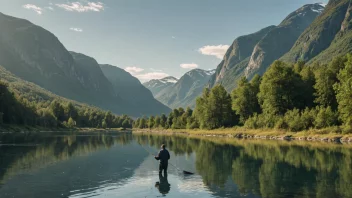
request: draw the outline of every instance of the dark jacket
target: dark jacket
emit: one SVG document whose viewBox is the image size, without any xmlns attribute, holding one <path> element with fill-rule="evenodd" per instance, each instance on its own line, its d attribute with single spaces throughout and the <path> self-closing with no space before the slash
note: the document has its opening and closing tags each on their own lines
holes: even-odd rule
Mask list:
<svg viewBox="0 0 352 198">
<path fill-rule="evenodd" d="M 158 160 L 160 160 L 160 163 L 163 164 L 167 164 L 169 159 L 170 159 L 170 155 L 168 151 L 169 150 L 163 149 L 162 150 L 161 149 L 156 157 L 155 155 L 155 159 Z"/>
</svg>

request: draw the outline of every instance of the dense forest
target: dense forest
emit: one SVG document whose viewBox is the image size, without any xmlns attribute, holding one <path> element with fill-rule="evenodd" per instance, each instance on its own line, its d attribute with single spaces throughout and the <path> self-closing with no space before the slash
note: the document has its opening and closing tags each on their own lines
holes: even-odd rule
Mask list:
<svg viewBox="0 0 352 198">
<path fill-rule="evenodd" d="M 7 83 L 0 81 L 0 125 L 11 125 L 34 126 L 39 126 L 47 128 L 63 128 L 67 127 L 69 128 L 80 127 L 103 128 L 131 128 L 133 120 L 129 117 L 125 115 L 123 116 L 119 116 L 115 115 L 110 112 L 106 112 L 99 109 L 88 106 L 84 106 L 76 105 L 71 102 L 63 101 L 58 98 L 51 101 L 49 100 L 44 100 L 41 102 L 27 100 L 30 94 L 24 93 L 20 95 L 10 91 Z"/>
<path fill-rule="evenodd" d="M 352 54 L 347 54 L 346 56 L 336 57 L 328 65 L 306 65 L 304 62 L 300 61 L 295 64 L 288 64 L 281 61 L 275 61 L 265 73 L 262 77 L 257 75 L 249 81 L 244 77 L 240 78 L 237 88 L 235 88 L 230 95 L 221 84 L 215 86 L 211 89 L 205 88 L 201 97 L 197 98 L 195 110 L 189 108 L 185 109 L 181 108 L 175 109 L 168 115 L 145 117 L 135 120 L 133 124 L 134 128 L 194 129 L 198 128 L 205 129 L 213 129 L 238 126 L 243 126 L 250 129 L 267 128 L 285 129 L 291 131 L 300 131 L 314 128 L 318 129 L 336 126 L 341 133 L 350 133 L 352 128 Z"/>
</svg>

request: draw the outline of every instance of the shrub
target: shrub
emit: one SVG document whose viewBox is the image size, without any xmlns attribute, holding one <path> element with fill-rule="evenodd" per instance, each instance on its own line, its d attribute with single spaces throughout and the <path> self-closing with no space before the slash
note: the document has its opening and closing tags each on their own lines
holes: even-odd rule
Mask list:
<svg viewBox="0 0 352 198">
<path fill-rule="evenodd" d="M 322 128 L 327 127 L 334 126 L 338 124 L 338 114 L 332 110 L 330 106 L 328 107 L 317 107 L 318 112 L 315 121 L 315 127 L 319 129 Z"/>
<path fill-rule="evenodd" d="M 317 110 L 315 108 L 311 109 L 307 108 L 302 112 L 301 113 L 301 120 L 304 126 L 304 130 L 305 128 L 306 130 L 314 127 L 315 125 L 315 121 L 317 114 Z"/>
<path fill-rule="evenodd" d="M 297 109 L 292 109 L 294 110 L 287 111 L 284 116 L 284 120 L 287 124 L 289 130 L 295 132 L 300 131 L 304 129 L 304 125 L 301 119 L 300 111 Z"/>
</svg>

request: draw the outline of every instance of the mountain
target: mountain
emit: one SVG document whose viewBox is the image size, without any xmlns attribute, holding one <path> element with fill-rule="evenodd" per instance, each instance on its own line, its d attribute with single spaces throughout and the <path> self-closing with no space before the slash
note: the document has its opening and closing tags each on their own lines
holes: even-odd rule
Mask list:
<svg viewBox="0 0 352 198">
<path fill-rule="evenodd" d="M 222 84 L 229 93 L 237 86 L 237 82 L 241 77 L 245 75 L 249 78 L 256 74 L 263 74 L 271 63 L 289 51 L 299 36 L 313 21 L 323 10 L 325 8 L 319 4 L 308 4 L 298 9 L 290 14 L 277 26 L 269 26 L 255 33 L 239 37 L 235 40 L 226 53 L 222 62 L 218 66 L 215 74 L 211 78 L 209 83 L 211 87 L 217 84 Z"/>
<path fill-rule="evenodd" d="M 289 15 L 276 27 L 267 33 L 258 43 L 255 47 L 252 54 L 245 72 L 246 76 L 250 79 L 256 74 L 263 75 L 267 69 L 274 61 L 278 59 L 290 50 L 295 43 L 298 38 L 309 25 L 323 12 L 324 8 L 321 4 L 308 4 L 300 8 Z"/>
<path fill-rule="evenodd" d="M 0 12 L 0 26 L 5 28 L 0 28 L 0 64 L 8 71 L 26 81 L 32 82 L 49 91 L 60 96 L 80 102 L 96 106 L 106 110 L 110 110 L 117 114 L 127 114 L 133 116 L 137 116 L 147 114 L 150 112 L 155 112 L 164 113 L 166 108 L 162 105 L 156 107 L 153 100 L 153 105 L 150 105 L 150 109 L 138 109 L 134 108 L 134 104 L 118 95 L 116 89 L 112 84 L 105 76 L 96 60 L 85 55 L 73 52 L 69 52 L 63 45 L 56 36 L 48 31 L 25 20 L 5 15 Z"/>
<path fill-rule="evenodd" d="M 205 87 L 209 81 L 211 76 L 214 74 L 215 70 L 211 70 L 193 69 L 185 74 L 178 80 L 176 84 L 161 91 L 156 98 L 158 100 L 171 108 L 175 108 L 184 107 L 182 108 L 190 107 L 194 107 L 196 98 L 200 95 Z"/>
<path fill-rule="evenodd" d="M 153 79 L 147 82 L 143 83 L 144 86 L 150 90 L 155 97 L 163 90 L 169 87 L 170 87 L 175 84 L 178 80 L 177 78 L 170 76 L 169 76 L 162 79 Z"/>
<path fill-rule="evenodd" d="M 90 109 L 98 109 L 91 106 L 87 105 L 83 103 L 79 103 L 75 101 L 59 96 L 33 83 L 24 80 L 15 75 L 4 68 L 4 67 L 0 66 L 0 78 L 1 82 L 5 82 L 8 86 L 10 91 L 18 96 L 27 100 L 30 102 L 36 103 L 46 102 L 44 103 L 50 102 L 54 100 L 60 101 L 63 103 L 67 103 L 71 102 L 72 103 L 77 107 L 84 107 Z"/>
<path fill-rule="evenodd" d="M 243 36 L 241 36 L 234 40 L 233 44 L 229 48 L 226 53 L 223 60 L 221 62 L 217 67 L 215 74 L 212 76 L 209 83 L 211 87 L 219 83 L 223 84 L 228 91 L 232 90 L 234 87 L 235 79 L 239 76 L 243 76 L 244 70 L 248 63 L 250 57 L 256 44 L 270 31 L 276 27 L 274 26 L 269 26 L 255 33 Z"/>
<path fill-rule="evenodd" d="M 334 57 L 339 55 L 343 55 L 349 52 L 352 52 L 351 14 L 352 9 L 350 0 L 330 0 L 326 6 L 324 11 L 302 34 L 295 43 L 291 50 L 281 58 L 284 61 L 289 62 L 293 62 L 300 60 L 315 62 L 326 63 Z"/>
<path fill-rule="evenodd" d="M 122 69 L 115 66 L 110 65 L 106 64 L 101 64 L 100 66 L 101 70 L 106 77 L 112 85 L 115 91 L 123 100 L 127 101 L 131 105 L 130 108 L 136 109 L 144 114 L 153 115 L 163 113 L 169 113 L 171 110 L 167 107 L 155 99 L 152 94 L 150 90 L 143 86 L 138 79 L 134 77 L 129 73 Z"/>
</svg>

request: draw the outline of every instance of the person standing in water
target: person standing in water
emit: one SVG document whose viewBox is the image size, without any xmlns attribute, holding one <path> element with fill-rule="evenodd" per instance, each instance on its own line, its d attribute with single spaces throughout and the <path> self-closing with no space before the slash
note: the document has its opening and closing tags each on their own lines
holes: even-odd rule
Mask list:
<svg viewBox="0 0 352 198">
<path fill-rule="evenodd" d="M 161 150 L 159 152 L 157 156 L 155 156 L 155 159 L 160 161 L 159 168 L 159 174 L 161 174 L 163 169 L 164 171 L 164 175 L 167 174 L 168 162 L 169 158 L 170 160 L 170 155 L 164 144 L 161 145 Z"/>
</svg>

